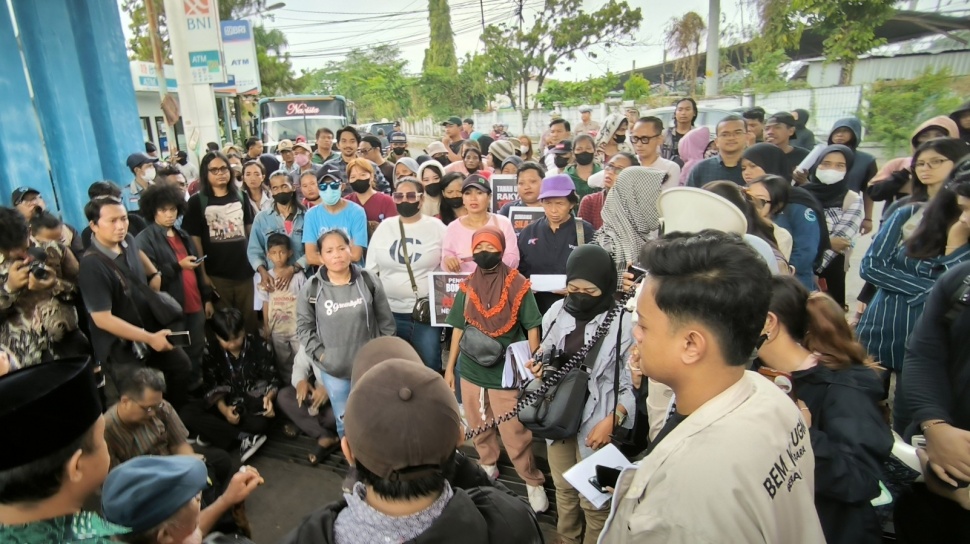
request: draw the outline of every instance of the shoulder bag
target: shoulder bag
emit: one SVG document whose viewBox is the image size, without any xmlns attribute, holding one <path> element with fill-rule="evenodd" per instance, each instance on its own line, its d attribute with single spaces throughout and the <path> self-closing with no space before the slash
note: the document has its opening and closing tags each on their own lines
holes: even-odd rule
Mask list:
<svg viewBox="0 0 970 544">
<path fill-rule="evenodd" d="M 182 319 L 183 315 L 183 310 L 180 304 L 169 294 L 163 291 L 156 292 L 145 282 L 136 280 L 126 281 L 126 274 L 109 258 L 95 248 L 92 253 L 104 261 L 113 271 L 121 281 L 123 290 L 130 296 L 132 295 L 129 287 L 133 285 L 138 294 L 148 307 L 151 316 L 161 328 L 165 328 Z"/>
<path fill-rule="evenodd" d="M 489 336 L 474 326 L 469 325 L 465 327 L 459 342 L 459 347 L 460 353 L 464 355 L 480 366 L 487 368 L 493 367 L 505 359 L 506 350 L 501 342 Z"/>
<path fill-rule="evenodd" d="M 431 310 L 429 297 L 419 297 L 416 283 L 411 264 L 411 260 L 407 248 L 406 237 L 402 221 L 399 219 L 399 223 L 401 238 L 401 247 L 404 255 L 405 263 L 408 273 L 412 290 L 416 299 L 411 316 L 413 321 L 423 324 L 431 324 Z"/>
<path fill-rule="evenodd" d="M 586 364 L 578 365 L 567 371 L 560 381 L 550 386 L 545 393 L 524 406 L 518 413 L 519 420 L 535 437 L 552 440 L 563 440 L 577 435 L 588 395 L 588 385 L 591 370 L 602 348 L 606 334 L 602 334 L 593 340 L 592 346 L 587 353 L 585 360 Z M 520 394 L 520 398 L 526 398 L 532 393 L 536 392 L 543 384 L 543 379 L 530 382 Z M 622 322 L 622 312 L 620 318 Z"/>
</svg>

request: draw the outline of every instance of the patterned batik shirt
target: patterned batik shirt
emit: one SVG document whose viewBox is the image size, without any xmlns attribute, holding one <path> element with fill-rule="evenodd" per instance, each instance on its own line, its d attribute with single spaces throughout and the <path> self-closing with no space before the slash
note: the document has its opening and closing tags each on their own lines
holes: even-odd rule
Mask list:
<svg viewBox="0 0 970 544">
<path fill-rule="evenodd" d="M 7 544 L 108 544 L 114 542 L 111 537 L 129 533 L 130 529 L 108 522 L 92 511 L 79 513 L 22 525 L 0 525 L 0 542 Z"/>
</svg>

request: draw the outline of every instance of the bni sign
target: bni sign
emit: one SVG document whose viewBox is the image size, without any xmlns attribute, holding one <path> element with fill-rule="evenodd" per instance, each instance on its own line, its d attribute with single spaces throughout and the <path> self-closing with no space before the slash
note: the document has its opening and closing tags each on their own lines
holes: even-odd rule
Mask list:
<svg viewBox="0 0 970 544">
<path fill-rule="evenodd" d="M 234 84 L 218 85 L 213 86 L 215 90 L 225 92 L 235 92 L 239 94 L 258 94 L 261 90 L 261 85 L 255 46 L 251 23 L 245 20 L 237 21 L 221 21 L 221 31 L 225 68 L 228 75 L 234 79 Z"/>
<path fill-rule="evenodd" d="M 222 83 L 226 81 L 226 76 L 222 61 L 221 50 L 220 31 L 217 0 L 183 0 L 183 20 L 178 22 L 184 24 L 184 43 L 187 44 L 192 83 L 197 84 L 203 84 Z"/>
</svg>

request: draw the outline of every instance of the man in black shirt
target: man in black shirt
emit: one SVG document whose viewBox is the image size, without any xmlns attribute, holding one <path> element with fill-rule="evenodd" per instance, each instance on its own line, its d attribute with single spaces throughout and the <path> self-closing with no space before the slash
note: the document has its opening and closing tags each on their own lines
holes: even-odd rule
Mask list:
<svg viewBox="0 0 970 544">
<path fill-rule="evenodd" d="M 790 140 L 795 136 L 796 128 L 796 122 L 794 118 L 790 113 L 783 112 L 775 114 L 766 120 L 764 128 L 765 141 L 778 147 L 785 153 L 788 164 L 787 169 L 787 173 L 789 177 L 799 164 L 807 157 L 810 152 L 809 150 L 791 145 Z"/>
<path fill-rule="evenodd" d="M 85 207 L 85 213 L 93 233 L 91 245 L 80 261 L 79 283 L 81 294 L 91 319 L 91 333 L 95 356 L 108 370 L 116 383 L 125 379 L 131 371 L 146 365 L 162 371 L 169 386 L 168 401 L 178 409 L 185 403 L 190 370 L 189 359 L 181 349 L 173 347 L 166 337 L 173 331 L 166 329 L 150 332 L 143 327 L 150 313 L 147 306 L 150 302 L 144 300 L 132 283 L 148 281 L 152 288 L 158 292 L 161 284 L 160 272 L 135 249 L 134 240 L 128 232 L 128 214 L 120 199 L 110 196 L 94 198 Z"/>
<path fill-rule="evenodd" d="M 119 199 L 122 199 L 122 191 L 120 187 L 111 181 L 104 180 L 92 183 L 88 190 L 89 199 L 93 200 L 98 197 L 105 196 L 112 196 Z M 129 211 L 128 216 L 128 232 L 132 237 L 136 237 L 139 233 L 147 227 L 147 223 L 140 213 L 136 211 Z M 91 245 L 92 234 L 91 227 L 87 226 L 81 232 L 80 238 L 83 250 L 87 250 Z"/>
</svg>

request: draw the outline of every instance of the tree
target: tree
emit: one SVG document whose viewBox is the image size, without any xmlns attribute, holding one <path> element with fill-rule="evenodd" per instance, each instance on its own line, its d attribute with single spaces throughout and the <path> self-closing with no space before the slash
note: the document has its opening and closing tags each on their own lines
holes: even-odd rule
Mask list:
<svg viewBox="0 0 970 544">
<path fill-rule="evenodd" d="M 808 28 L 822 36 L 826 62 L 841 62 L 840 85 L 851 81 L 852 70 L 859 56 L 886 42 L 875 36 L 875 30 L 892 17 L 895 12 L 894 5 L 897 0 L 753 0 L 760 12 L 765 50 L 781 49 L 790 52 L 797 51 L 803 31 Z"/>
<path fill-rule="evenodd" d="M 426 51 L 421 71 L 425 72 L 432 68 L 445 68 L 457 73 L 458 63 L 455 51 L 454 36 L 451 25 L 450 10 L 446 0 L 429 0 L 430 43 Z"/>
<path fill-rule="evenodd" d="M 675 72 L 679 75 L 681 79 L 690 81 L 689 94 L 694 95 L 697 89 L 697 76 L 701 59 L 699 52 L 700 45 L 705 33 L 706 26 L 702 17 L 694 11 L 685 13 L 681 18 L 674 18 L 669 22 L 665 36 L 667 46 L 676 58 L 674 65 Z"/>
<path fill-rule="evenodd" d="M 633 73 L 630 77 L 624 84 L 624 89 L 623 100 L 633 100 L 635 101 L 649 94 L 650 90 L 650 82 L 641 75 L 637 73 Z"/>
<path fill-rule="evenodd" d="M 949 69 L 934 71 L 929 68 L 916 78 L 909 80 L 882 81 L 873 83 L 864 96 L 862 115 L 868 132 L 867 140 L 879 142 L 886 146 L 888 154 L 892 156 L 901 151 L 905 153 L 910 148 L 910 137 L 920 121 L 939 115 L 947 115 L 959 106 L 961 100 Z"/>
<path fill-rule="evenodd" d="M 132 37 L 128 41 L 129 59 L 149 62 L 153 62 L 153 51 L 148 29 L 147 16 L 144 0 L 124 0 L 121 5 L 121 9 L 129 15 L 130 21 L 128 27 Z M 172 63 L 167 27 L 165 20 L 163 0 L 152 0 L 155 5 L 155 9 L 159 16 L 159 33 L 162 45 L 163 62 L 167 64 Z"/>
<path fill-rule="evenodd" d="M 575 106 L 586 103 L 598 103 L 604 101 L 607 93 L 619 86 L 619 77 L 612 73 L 607 73 L 606 75 L 598 78 L 591 77 L 584 81 L 574 82 L 563 82 L 550 79 L 541 92 L 537 93 L 535 97 L 536 102 L 547 108 L 553 107 L 554 103 L 559 102 L 566 106 Z"/>
<path fill-rule="evenodd" d="M 490 26 L 482 33 L 482 40 L 485 45 L 485 55 L 491 64 L 488 72 L 496 83 L 503 77 L 507 80 L 505 92 L 512 98 L 514 90 L 534 79 L 540 89 L 544 86 L 546 79 L 566 61 L 573 60 L 582 52 L 593 59 L 597 56 L 593 48 L 599 47 L 608 51 L 618 46 L 632 44 L 628 41 L 643 20 L 640 8 L 632 9 L 625 1 L 609 0 L 593 13 L 582 10 L 583 0 L 543 0 L 543 9 L 536 15 L 531 27 L 520 30 L 516 27 L 504 24 Z"/>
<path fill-rule="evenodd" d="M 367 49 L 353 49 L 342 61 L 330 61 L 324 68 L 303 74 L 302 80 L 306 82 L 303 92 L 312 93 L 338 94 L 350 97 L 354 100 L 359 114 L 362 118 L 392 118 L 405 116 L 410 112 L 412 104 L 411 93 L 414 81 L 405 74 L 404 69 L 406 62 L 400 58 L 400 50 L 390 45 L 382 45 Z"/>
<path fill-rule="evenodd" d="M 278 29 L 268 31 L 262 25 L 253 27 L 255 45 L 263 95 L 269 96 L 292 93 L 298 90 L 298 85 L 292 74 L 292 66 L 289 54 L 283 51 L 287 44 L 286 36 Z"/>
</svg>

